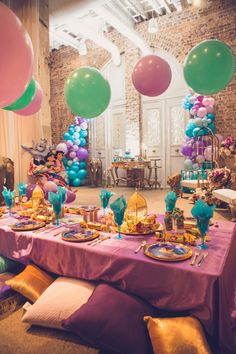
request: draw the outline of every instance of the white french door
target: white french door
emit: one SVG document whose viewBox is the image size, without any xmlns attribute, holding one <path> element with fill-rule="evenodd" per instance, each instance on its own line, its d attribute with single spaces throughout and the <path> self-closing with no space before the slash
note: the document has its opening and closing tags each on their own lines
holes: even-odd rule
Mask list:
<svg viewBox="0 0 236 354">
<path fill-rule="evenodd" d="M 183 142 L 185 129 L 187 118 L 186 112 L 180 107 L 182 96 L 181 97 L 169 98 L 154 101 L 143 102 L 143 110 L 142 119 L 143 133 L 142 137 L 143 145 L 142 149 L 144 155 L 146 151 L 147 159 L 161 159 L 156 163 L 160 167 L 158 170 L 158 178 L 161 183 L 162 187 L 167 187 L 166 183 L 167 177 L 179 172 L 183 167 L 183 163 L 184 159 L 180 152 L 180 149 Z"/>
</svg>

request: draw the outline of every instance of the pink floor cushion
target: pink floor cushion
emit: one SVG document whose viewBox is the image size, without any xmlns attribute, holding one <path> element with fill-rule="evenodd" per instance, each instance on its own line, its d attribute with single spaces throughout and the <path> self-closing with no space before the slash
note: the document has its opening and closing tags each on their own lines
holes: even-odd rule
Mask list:
<svg viewBox="0 0 236 354">
<path fill-rule="evenodd" d="M 110 353 L 134 354 L 149 354 L 153 353 L 151 344 L 143 318 L 146 314 L 154 313 L 153 308 L 142 300 L 133 296 L 129 295 L 106 284 L 99 284 L 96 288 L 86 304 L 76 311 L 69 317 L 62 321 L 62 326 L 66 329 L 71 331 L 78 335 L 83 340 L 92 346 L 101 349 Z"/>
</svg>

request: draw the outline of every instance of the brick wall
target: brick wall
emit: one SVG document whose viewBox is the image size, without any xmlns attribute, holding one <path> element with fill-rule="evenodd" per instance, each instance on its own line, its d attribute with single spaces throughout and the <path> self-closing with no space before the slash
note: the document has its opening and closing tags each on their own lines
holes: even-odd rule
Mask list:
<svg viewBox="0 0 236 354">
<path fill-rule="evenodd" d="M 208 2 L 208 5 L 201 9 L 193 7 L 184 11 L 163 16 L 158 19 L 160 30 L 155 34 L 149 34 L 147 31 L 147 22 L 136 25 L 136 29 L 151 46 L 156 48 L 165 50 L 175 56 L 181 64 L 191 48 L 203 40 L 215 38 L 226 42 L 236 52 L 236 0 L 215 0 Z M 91 41 L 89 45 L 88 55 L 84 57 L 79 55 L 73 48 L 67 47 L 62 47 L 58 50 L 52 51 L 50 60 L 51 74 L 51 97 L 52 127 L 52 139 L 55 144 L 60 141 L 69 124 L 73 121 L 73 116 L 67 107 L 63 97 L 64 83 L 69 73 L 80 66 L 93 66 L 100 69 L 110 58 L 110 54 L 104 50 L 95 46 Z M 133 87 L 131 80 L 131 75 L 133 68 L 139 57 L 139 51 L 125 38 L 120 35 L 117 31 L 114 30 L 107 35 L 120 49 L 120 53 L 125 52 L 126 72 L 125 76 L 126 92 L 126 136 L 130 138 L 125 141 L 137 140 L 141 141 L 140 122 L 140 96 Z M 216 115 L 216 122 L 219 133 L 225 136 L 232 134 L 236 136 L 236 76 L 227 88 L 214 96 L 217 104 Z"/>
</svg>

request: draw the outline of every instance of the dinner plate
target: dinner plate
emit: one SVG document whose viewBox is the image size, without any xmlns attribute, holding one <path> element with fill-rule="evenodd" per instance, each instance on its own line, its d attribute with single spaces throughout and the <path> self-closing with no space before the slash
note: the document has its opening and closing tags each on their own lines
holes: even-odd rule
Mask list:
<svg viewBox="0 0 236 354">
<path fill-rule="evenodd" d="M 66 241 L 73 242 L 81 242 L 93 240 L 99 236 L 99 232 L 98 232 L 95 230 L 80 228 L 76 228 L 78 229 L 73 229 L 68 231 L 62 232 L 62 234 L 61 238 Z"/>
<path fill-rule="evenodd" d="M 170 242 L 157 242 L 157 243 L 146 245 L 143 250 L 144 254 L 147 256 L 157 260 L 164 261 L 182 261 L 187 259 L 191 257 L 192 255 L 192 250 L 187 246 L 182 244 Z"/>
<path fill-rule="evenodd" d="M 14 231 L 28 231 L 35 230 L 41 228 L 45 226 L 45 223 L 43 222 L 38 221 L 34 220 L 24 220 L 19 222 L 18 222 L 11 226 L 11 229 Z"/>
</svg>

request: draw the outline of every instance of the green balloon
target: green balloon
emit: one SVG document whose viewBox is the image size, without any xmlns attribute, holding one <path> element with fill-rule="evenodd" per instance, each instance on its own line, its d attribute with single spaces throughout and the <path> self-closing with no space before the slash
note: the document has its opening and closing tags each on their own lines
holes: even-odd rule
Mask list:
<svg viewBox="0 0 236 354">
<path fill-rule="evenodd" d="M 217 40 L 206 40 L 197 45 L 190 51 L 185 59 L 184 66 L 184 77 L 187 84 L 197 93 L 205 95 L 211 95 L 225 88 L 226 85 L 232 80 L 235 69 L 235 57 L 230 47 L 224 42 Z"/>
<path fill-rule="evenodd" d="M 13 111 L 22 109 L 28 106 L 32 101 L 35 95 L 36 91 L 36 84 L 34 79 L 32 79 L 29 84 L 27 88 L 19 99 L 18 99 L 13 103 L 10 105 L 3 108 L 5 110 Z"/>
<path fill-rule="evenodd" d="M 75 70 L 68 78 L 65 83 L 64 94 L 66 102 L 69 107 L 74 114 L 81 116 L 85 118 L 93 118 L 98 116 L 105 111 L 110 101 L 111 93 L 109 82 L 105 80 L 101 73 L 97 69 L 89 67 L 82 67 Z"/>
</svg>

